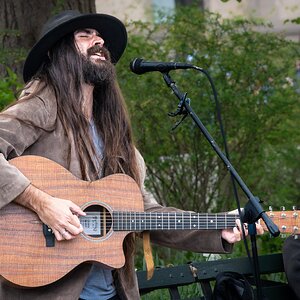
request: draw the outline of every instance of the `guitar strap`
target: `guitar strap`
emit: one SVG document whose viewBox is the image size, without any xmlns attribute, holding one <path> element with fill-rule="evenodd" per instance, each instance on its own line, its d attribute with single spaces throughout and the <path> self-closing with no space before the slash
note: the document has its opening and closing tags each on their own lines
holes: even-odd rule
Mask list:
<svg viewBox="0 0 300 300">
<path fill-rule="evenodd" d="M 151 246 L 150 241 L 150 232 L 148 231 L 144 231 L 143 234 L 143 247 L 145 260 L 146 264 L 147 272 L 147 280 L 150 280 L 152 277 L 154 273 L 154 264 Z"/>
</svg>

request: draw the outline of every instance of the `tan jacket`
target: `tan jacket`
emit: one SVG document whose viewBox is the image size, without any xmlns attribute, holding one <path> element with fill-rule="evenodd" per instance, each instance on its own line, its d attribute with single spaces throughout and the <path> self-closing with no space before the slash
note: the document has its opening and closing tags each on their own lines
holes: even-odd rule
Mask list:
<svg viewBox="0 0 300 300">
<path fill-rule="evenodd" d="M 57 105 L 53 94 L 49 90 L 45 90 L 38 96 L 17 104 L 0 114 L 0 208 L 12 201 L 30 184 L 29 180 L 20 173 L 15 167 L 11 166 L 7 160 L 23 155 L 38 155 L 51 159 L 66 168 L 76 176 L 80 178 L 80 170 L 74 142 L 71 146 L 71 167 L 66 166 L 66 160 L 68 149 L 68 142 L 60 121 L 57 116 Z M 29 288 L 14 287 L 2 278 L 0 278 L 0 299 L 35 299 L 52 300 L 56 299 L 69 300 L 77 300 L 83 287 L 91 266 L 85 262 L 60 280 L 49 285 L 37 288 Z M 158 231 L 151 233 L 151 241 L 162 245 L 179 249 L 195 251 L 195 252 L 222 253 L 231 251 L 231 246 L 221 239 L 220 231 Z M 136 275 L 134 274 L 119 275 L 116 280 L 118 293 L 122 299 L 139 299 L 139 295 Z M 138 162 L 142 180 L 141 190 L 143 195 L 145 211 L 171 211 L 177 209 L 163 207 L 157 203 L 151 194 L 146 192 L 143 184 L 146 173 L 146 168 L 142 157 L 138 152 Z M 31 121 L 37 127 L 28 125 L 6 115 L 14 115 L 22 119 Z M 129 286 L 129 278 L 133 278 L 134 286 Z M 92 177 L 92 161 L 91 164 L 91 180 L 97 179 Z M 126 264 L 134 264 L 134 258 Z M 33 86 L 26 91 L 31 94 Z"/>
</svg>

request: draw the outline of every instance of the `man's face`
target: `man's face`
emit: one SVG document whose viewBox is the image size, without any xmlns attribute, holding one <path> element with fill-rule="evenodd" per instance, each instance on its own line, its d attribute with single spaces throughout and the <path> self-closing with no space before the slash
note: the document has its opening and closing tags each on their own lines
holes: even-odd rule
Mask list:
<svg viewBox="0 0 300 300">
<path fill-rule="evenodd" d="M 104 41 L 100 36 L 98 32 L 94 29 L 86 28 L 85 29 L 81 29 L 74 32 L 74 39 L 79 51 L 79 52 L 92 61 L 97 63 L 98 62 L 103 61 L 109 59 L 106 54 L 104 49 L 103 51 L 102 47 L 104 46 Z"/>
<path fill-rule="evenodd" d="M 106 84 L 109 82 L 113 82 L 115 78 L 115 72 L 114 65 L 111 63 L 110 54 L 104 45 L 104 40 L 100 37 L 98 32 L 93 29 L 86 28 L 74 32 L 74 41 L 82 60 L 82 70 L 85 82 L 93 85 Z"/>
</svg>

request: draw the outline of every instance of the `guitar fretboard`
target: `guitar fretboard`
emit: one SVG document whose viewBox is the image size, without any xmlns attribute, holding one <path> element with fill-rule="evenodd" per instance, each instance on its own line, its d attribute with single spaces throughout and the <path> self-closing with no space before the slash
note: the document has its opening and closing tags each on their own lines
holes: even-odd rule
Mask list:
<svg viewBox="0 0 300 300">
<path fill-rule="evenodd" d="M 207 213 L 169 212 L 158 213 L 154 212 L 147 213 L 145 212 L 135 212 L 113 211 L 113 230 L 118 231 L 133 231 L 156 230 L 190 230 L 194 229 L 197 230 L 201 229 L 204 230 L 212 229 L 210 230 L 232 228 L 235 226 L 235 220 L 240 217 L 236 214 L 228 214 L 224 213 L 214 214 Z"/>
</svg>

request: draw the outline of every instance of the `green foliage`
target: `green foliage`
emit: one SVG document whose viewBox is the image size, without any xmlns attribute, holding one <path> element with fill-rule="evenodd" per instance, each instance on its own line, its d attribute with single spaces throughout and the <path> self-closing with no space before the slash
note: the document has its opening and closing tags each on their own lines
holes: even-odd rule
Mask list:
<svg viewBox="0 0 300 300">
<path fill-rule="evenodd" d="M 223 122 L 227 133 L 227 141 L 233 165 L 254 195 L 258 196 L 264 201 L 263 206 L 267 211 L 269 204 L 278 209 L 284 204 L 288 209 L 299 203 L 299 172 L 300 168 L 299 149 L 300 139 L 299 132 L 299 95 L 296 91 L 295 70 L 295 63 L 299 56 L 299 44 L 288 41 L 278 35 L 256 31 L 256 26 L 263 27 L 262 21 L 236 19 L 232 20 L 221 20 L 221 16 L 189 7 L 177 10 L 174 16 L 162 18 L 163 22 L 159 24 L 149 24 L 142 22 L 130 24 L 129 41 L 127 51 L 117 66 L 120 83 L 129 106 L 137 144 L 145 159 L 148 169 L 148 177 L 147 186 L 162 204 L 195 211 L 226 211 L 236 207 L 228 171 L 190 118 L 186 119 L 175 131 L 169 130 L 179 118 L 172 119 L 166 114 L 177 109 L 178 100 L 165 84 L 161 74 L 157 72 L 137 76 L 129 71 L 128 64 L 134 57 L 143 57 L 147 60 L 188 62 L 206 69 L 213 79 L 221 102 Z M 193 70 L 180 70 L 169 72 L 181 92 L 187 92 L 194 110 L 222 149 L 223 144 L 216 116 L 216 109 L 210 85 L 204 75 Z M 270 241 L 268 236 L 264 236 L 262 241 L 258 243 L 260 254 L 279 251 L 283 241 Z M 245 255 L 242 243 L 233 255 Z M 247 202 L 244 194 L 239 190 L 242 206 Z"/>
<path fill-rule="evenodd" d="M 17 76 L 11 69 L 7 68 L 6 67 L 7 72 L 7 76 L 4 76 L 6 77 L 0 79 L 0 110 L 4 109 L 4 108 L 16 99 L 15 94 L 22 86 L 22 85 Z"/>
<path fill-rule="evenodd" d="M 300 24 L 300 17 L 293 19 L 288 19 L 283 22 L 285 23 L 290 23 L 288 22 L 295 24 Z"/>
<path fill-rule="evenodd" d="M 295 91 L 293 78 L 295 61 L 299 52 L 299 45 L 272 34 L 253 31 L 257 23 L 252 20 L 222 20 L 217 15 L 191 8 L 183 8 L 171 17 L 165 18 L 163 23 L 154 25 L 140 22 L 133 25 L 129 37 L 129 44 L 125 55 L 118 66 L 120 82 L 129 104 L 138 145 L 147 162 L 149 177 L 148 186 L 162 203 L 198 210 L 226 210 L 236 206 L 231 194 L 231 188 L 227 170 L 216 156 L 191 119 L 187 119 L 173 132 L 169 131 L 175 121 L 167 116 L 168 112 L 176 110 L 178 100 L 165 85 L 160 73 L 149 73 L 139 77 L 129 72 L 127 63 L 133 58 L 145 55 L 147 60 L 170 61 L 187 61 L 204 68 L 210 73 L 216 86 L 222 106 L 222 115 L 227 135 L 231 158 L 233 164 L 252 191 L 266 201 L 268 205 L 280 206 L 283 202 L 287 205 L 295 204 L 299 197 L 298 191 L 299 183 L 295 179 L 299 169 L 299 163 L 294 158 L 299 154 L 299 140 L 298 129 L 299 96 Z M 205 76 L 192 70 L 171 72 L 172 77 L 182 92 L 187 91 L 193 108 L 220 146 L 223 142 L 219 133 L 219 127 L 215 115 L 215 107 L 210 86 Z"/>
<path fill-rule="evenodd" d="M 16 72 L 20 71 L 20 65 L 24 60 L 26 56 L 27 50 L 20 45 L 20 30 L 16 29 L 0 29 L 0 37 L 3 42 L 2 46 L 0 49 L 0 72 L 1 76 L 6 75 L 8 66 L 12 70 L 16 71 Z M 11 46 L 15 43 L 15 44 L 19 46 Z"/>
</svg>

